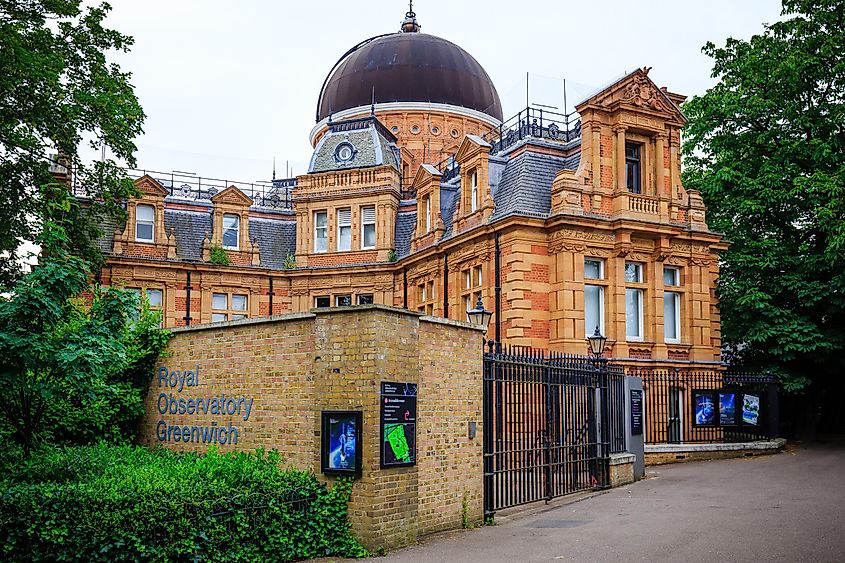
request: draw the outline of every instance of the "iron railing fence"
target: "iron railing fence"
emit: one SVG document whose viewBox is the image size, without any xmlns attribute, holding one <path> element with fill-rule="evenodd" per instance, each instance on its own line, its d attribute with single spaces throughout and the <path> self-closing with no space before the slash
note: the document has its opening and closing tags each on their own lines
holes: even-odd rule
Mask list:
<svg viewBox="0 0 845 563">
<path fill-rule="evenodd" d="M 641 377 L 643 382 L 644 402 L 644 438 L 646 444 L 675 443 L 708 443 L 741 442 L 772 438 L 778 436 L 778 394 L 776 377 L 765 374 L 730 373 L 715 371 L 629 369 L 628 375 Z"/>
<path fill-rule="evenodd" d="M 296 178 L 279 179 L 270 181 L 260 181 L 248 182 L 236 180 L 204 177 L 193 174 L 178 172 L 163 172 L 144 169 L 126 168 L 127 175 L 135 181 L 147 174 L 159 182 L 168 192 L 168 197 L 176 198 L 190 201 L 210 201 L 216 194 L 233 185 L 239 189 L 252 199 L 254 206 L 272 209 L 293 209 L 292 189 L 296 186 Z M 72 188 L 74 195 L 87 198 L 88 194 L 83 187 L 73 181 Z"/>
<path fill-rule="evenodd" d="M 609 457 L 611 452 L 624 450 L 624 403 L 622 390 L 624 373 L 622 367 L 580 356 L 556 354 L 540 350 L 512 347 L 504 347 L 484 355 L 484 478 L 485 512 L 488 516 L 503 508 L 544 500 L 575 492 L 609 485 Z"/>
<path fill-rule="evenodd" d="M 492 153 L 496 154 L 529 137 L 567 143 L 580 137 L 581 121 L 577 112 L 561 113 L 541 108 L 527 107 L 498 126 L 480 136 L 492 145 Z"/>
<path fill-rule="evenodd" d="M 491 153 L 497 154 L 526 138 L 530 137 L 566 143 L 576 139 L 580 137 L 581 122 L 577 112 L 561 113 L 541 108 L 528 107 L 502 123 L 497 127 L 492 128 L 479 136 L 492 145 Z M 455 160 L 455 155 L 451 155 L 434 165 L 442 173 L 441 182 L 447 182 L 458 176 L 460 172 L 460 166 Z"/>
</svg>

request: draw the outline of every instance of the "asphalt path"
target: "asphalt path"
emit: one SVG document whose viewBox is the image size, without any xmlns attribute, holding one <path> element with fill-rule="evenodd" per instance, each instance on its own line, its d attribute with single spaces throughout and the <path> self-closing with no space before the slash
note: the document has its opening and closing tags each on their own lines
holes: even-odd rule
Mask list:
<svg viewBox="0 0 845 563">
<path fill-rule="evenodd" d="M 433 561 L 457 562 L 622 561 L 704 561 L 709 562 L 734 561 L 845 561 L 845 444 L 833 445 L 791 446 L 782 454 L 749 458 L 678 464 L 648 468 L 647 479 L 578 501 L 511 517 L 494 525 L 434 538 L 415 546 L 392 552 L 376 561 L 417 563 Z"/>
</svg>

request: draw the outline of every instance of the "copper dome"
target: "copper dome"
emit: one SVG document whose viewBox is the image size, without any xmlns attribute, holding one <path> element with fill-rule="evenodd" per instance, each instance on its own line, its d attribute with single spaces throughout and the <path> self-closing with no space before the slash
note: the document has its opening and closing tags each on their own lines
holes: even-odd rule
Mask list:
<svg viewBox="0 0 845 563">
<path fill-rule="evenodd" d="M 317 122 L 341 110 L 362 106 L 369 106 L 374 98 L 376 103 L 399 102 L 427 102 L 447 104 L 476 110 L 502 121 L 502 110 L 498 93 L 486 72 L 472 56 L 460 47 L 442 38 L 413 31 L 384 35 L 364 42 L 343 56 L 326 80 L 318 101 Z"/>
</svg>

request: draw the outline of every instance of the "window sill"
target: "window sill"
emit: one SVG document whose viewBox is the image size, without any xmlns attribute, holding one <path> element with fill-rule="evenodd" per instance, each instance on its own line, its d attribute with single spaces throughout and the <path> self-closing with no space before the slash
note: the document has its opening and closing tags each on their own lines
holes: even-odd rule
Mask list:
<svg viewBox="0 0 845 563">
<path fill-rule="evenodd" d="M 153 245 L 155 244 L 155 240 L 137 239 L 137 238 L 133 241 L 136 243 L 145 244 L 149 244 Z"/>
</svg>

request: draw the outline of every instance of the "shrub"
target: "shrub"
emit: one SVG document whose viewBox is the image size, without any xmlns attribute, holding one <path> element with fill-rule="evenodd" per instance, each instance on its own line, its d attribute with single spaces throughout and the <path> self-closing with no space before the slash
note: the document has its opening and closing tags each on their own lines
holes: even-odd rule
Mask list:
<svg viewBox="0 0 845 563">
<path fill-rule="evenodd" d="M 281 468 L 277 452 L 221 454 L 212 449 L 205 455 L 173 453 L 164 449 L 102 445 L 41 450 L 29 457 L 0 456 L 4 471 L 0 488 L 0 555 L 5 560 L 21 561 L 68 560 L 109 561 L 195 561 L 290 560 L 327 556 L 362 556 L 367 554 L 348 529 L 347 507 L 352 481 L 340 480 L 330 489 L 307 472 Z"/>
<path fill-rule="evenodd" d="M 209 262 L 213 264 L 227 266 L 231 264 L 230 260 L 226 252 L 221 245 L 217 244 L 212 244 L 210 247 L 210 251 Z"/>
<path fill-rule="evenodd" d="M 44 441 L 90 443 L 99 439 L 124 440 L 132 436 L 136 420 L 143 411 L 143 399 L 156 359 L 167 343 L 170 332 L 158 328 L 159 317 L 145 304 L 139 315 L 137 298 L 130 293 L 114 288 L 104 289 L 90 286 L 90 265 L 61 249 L 68 235 L 61 225 L 48 225 L 40 242 L 45 250 L 36 267 L 19 281 L 8 299 L 0 299 L 0 406 L 0 430 L 27 451 Z"/>
</svg>

